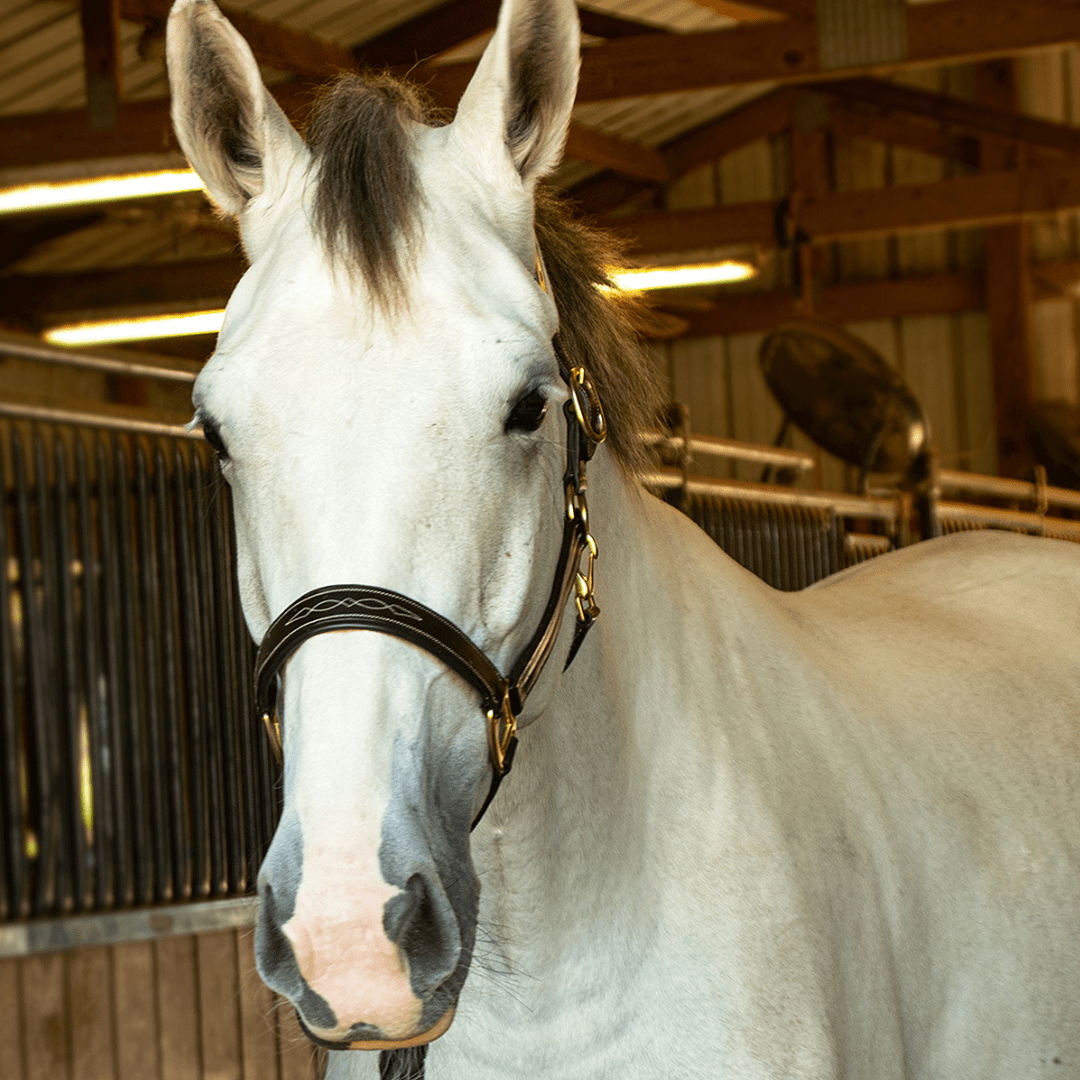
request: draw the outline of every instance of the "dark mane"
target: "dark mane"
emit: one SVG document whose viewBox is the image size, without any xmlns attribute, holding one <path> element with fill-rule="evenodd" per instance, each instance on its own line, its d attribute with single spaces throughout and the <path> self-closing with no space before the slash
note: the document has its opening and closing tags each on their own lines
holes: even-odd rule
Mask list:
<svg viewBox="0 0 1080 1080">
<path fill-rule="evenodd" d="M 661 377 L 640 336 L 646 309 L 635 295 L 600 290 L 611 285 L 610 270 L 622 263 L 622 252 L 613 237 L 589 227 L 573 217 L 567 203 L 542 185 L 538 190 L 535 209 L 535 231 L 559 314 L 561 343 L 571 365 L 584 365 L 590 374 L 602 402 L 608 422 L 608 444 L 618 460 L 631 470 L 643 467 L 649 454 L 637 433 L 656 426 L 665 398 Z"/>
<path fill-rule="evenodd" d="M 411 156 L 409 122 L 435 125 L 443 121 L 415 88 L 390 77 L 344 75 L 317 99 L 306 134 L 317 167 L 314 224 L 332 259 L 347 259 L 357 266 L 381 303 L 391 298 L 402 283 L 402 270 L 418 215 L 414 212 L 422 195 Z M 636 432 L 655 425 L 663 396 L 660 377 L 639 337 L 643 309 L 633 297 L 602 292 L 598 286 L 610 286 L 608 272 L 620 262 L 620 253 L 610 238 L 573 219 L 565 203 L 542 186 L 536 198 L 535 229 L 559 312 L 561 342 L 571 365 L 584 365 L 591 375 L 608 417 L 609 444 L 617 459 L 630 469 L 643 465 L 647 453 Z"/>
</svg>

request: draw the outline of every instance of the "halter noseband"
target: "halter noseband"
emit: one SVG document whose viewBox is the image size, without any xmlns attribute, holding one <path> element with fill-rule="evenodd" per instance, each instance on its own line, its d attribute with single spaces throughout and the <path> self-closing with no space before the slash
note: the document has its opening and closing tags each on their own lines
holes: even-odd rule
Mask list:
<svg viewBox="0 0 1080 1080">
<path fill-rule="evenodd" d="M 494 797 L 503 777 L 510 771 L 517 744 L 517 718 L 553 650 L 571 592 L 576 592 L 577 621 L 574 638 L 564 668 L 568 667 L 600 611 L 593 596 L 593 566 L 598 549 L 589 529 L 586 495 L 586 464 L 606 435 L 606 423 L 600 401 L 584 367 L 569 367 L 557 336 L 552 340 L 561 373 L 571 392 L 563 407 L 567 425 L 567 462 L 564 476 L 565 518 L 561 548 L 550 595 L 537 630 L 506 678 L 480 648 L 452 622 L 419 602 L 392 590 L 362 585 L 332 585 L 311 590 L 289 605 L 270 625 L 258 649 L 255 666 L 255 701 L 279 763 L 283 760 L 281 732 L 275 709 L 280 670 L 299 645 L 317 634 L 344 629 L 373 630 L 406 640 L 432 654 L 477 690 L 487 721 L 488 744 L 493 771 L 491 788 L 471 827 L 475 828 Z M 546 292 L 546 284 L 538 261 L 538 281 Z"/>
</svg>

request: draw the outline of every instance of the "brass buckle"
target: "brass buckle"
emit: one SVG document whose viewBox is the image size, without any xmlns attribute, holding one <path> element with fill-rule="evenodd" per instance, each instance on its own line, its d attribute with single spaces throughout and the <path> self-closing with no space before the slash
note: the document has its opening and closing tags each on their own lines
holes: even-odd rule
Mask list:
<svg viewBox="0 0 1080 1080">
<path fill-rule="evenodd" d="M 283 766 L 283 748 L 281 734 L 280 725 L 276 717 L 270 713 L 264 713 L 262 719 L 267 732 L 272 749 L 279 766 Z"/>
<path fill-rule="evenodd" d="M 499 712 L 491 709 L 487 710 L 489 751 L 493 765 L 498 775 L 504 775 L 506 756 L 517 729 L 517 721 L 511 706 L 509 684 L 504 687 L 503 699 Z"/>
<path fill-rule="evenodd" d="M 594 564 L 598 557 L 598 551 L 595 539 L 587 532 L 585 538 L 586 547 L 582 554 L 587 558 L 586 568 L 583 574 L 579 567 L 576 573 L 575 580 L 576 603 L 579 621 L 584 622 L 592 621 L 600 613 L 593 596 L 593 582 Z"/>
<path fill-rule="evenodd" d="M 547 283 L 545 269 L 538 246 L 535 253 L 535 277 L 539 286 L 544 293 L 549 292 Z"/>
<path fill-rule="evenodd" d="M 606 420 L 598 394 L 582 366 L 571 369 L 570 391 L 576 417 L 585 437 L 595 444 L 601 444 L 606 438 Z"/>
</svg>

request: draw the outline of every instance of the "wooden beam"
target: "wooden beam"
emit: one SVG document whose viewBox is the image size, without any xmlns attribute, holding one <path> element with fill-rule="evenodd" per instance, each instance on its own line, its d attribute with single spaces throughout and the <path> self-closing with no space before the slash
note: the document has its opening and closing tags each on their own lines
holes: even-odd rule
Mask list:
<svg viewBox="0 0 1080 1080">
<path fill-rule="evenodd" d="M 784 14 L 773 9 L 740 0 L 692 0 L 699 6 L 720 15 L 745 23 L 756 23 L 770 21 L 774 21 L 785 18 Z"/>
<path fill-rule="evenodd" d="M 164 153 L 178 149 L 172 130 L 168 99 L 157 99 L 148 101 L 122 103 L 119 110 L 119 123 L 113 130 L 93 132 L 89 128 L 89 115 L 86 109 L 81 109 L 0 116 L 0 168 L 13 169 L 73 161 Z M 312 85 L 305 83 L 286 83 L 272 88 L 273 95 L 293 122 L 300 124 L 305 120 L 312 101 Z"/>
<path fill-rule="evenodd" d="M 0 269 L 13 265 L 42 245 L 49 242 L 93 226 L 103 220 L 104 215 L 98 211 L 92 210 L 88 212 L 69 212 L 65 215 L 45 217 L 38 215 L 0 218 Z M 0 297 L 6 296 L 8 278 L 4 278 L 0 291 Z"/>
<path fill-rule="evenodd" d="M 140 266 L 118 269 L 102 269 L 54 274 L 8 275 L 0 292 L 0 317 L 57 312 L 173 304 L 185 301 L 224 299 L 230 295 L 247 265 L 240 258 L 220 258 Z"/>
<path fill-rule="evenodd" d="M 450 0 L 356 46 L 353 51 L 358 62 L 371 67 L 391 67 L 406 68 L 455 48 L 495 27 L 501 0 Z M 609 39 L 662 32 L 659 28 L 632 20 L 582 8 L 580 12 L 582 31 L 593 36 Z"/>
<path fill-rule="evenodd" d="M 760 139 L 777 135 L 792 124 L 792 107 L 797 94 L 792 89 L 780 89 L 769 93 L 731 112 L 692 131 L 676 137 L 663 146 L 662 153 L 672 172 L 676 177 L 685 175 L 702 165 L 712 163 Z"/>
<path fill-rule="evenodd" d="M 790 132 L 790 210 L 796 235 L 801 228 L 801 206 L 806 199 L 826 196 L 830 189 L 830 174 L 826 133 L 820 122 L 825 118 L 819 95 L 807 95 L 801 102 L 797 101 L 794 110 L 795 121 Z M 799 283 L 801 294 L 799 302 L 800 310 L 807 315 L 813 314 L 820 298 L 820 281 L 824 268 L 824 249 L 797 243 L 792 252 L 792 284 Z"/>
<path fill-rule="evenodd" d="M 832 80 L 1016 54 L 1029 50 L 1071 44 L 1080 39 L 1080 5 L 1040 6 L 1021 0 L 997 0 L 988 6 L 983 0 L 945 0 L 939 3 L 910 5 L 907 11 L 908 58 L 882 65 L 824 71 L 818 63 L 815 26 L 799 21 L 737 26 L 729 29 L 670 35 L 651 35 L 612 41 L 585 51 L 577 101 L 588 102 L 763 82 L 789 83 L 810 80 Z M 475 66 L 468 63 L 426 68 L 429 88 L 441 102 L 456 102 Z"/>
<path fill-rule="evenodd" d="M 826 286 L 820 291 L 814 313 L 835 322 L 844 323 L 930 314 L 948 314 L 984 308 L 985 302 L 982 275 L 964 273 L 940 273 L 905 278 Z M 688 325 L 682 337 L 717 336 L 768 331 L 784 319 L 797 313 L 797 298 L 789 289 L 764 292 L 740 292 L 723 295 L 709 312 L 678 312 Z M 657 303 L 663 309 L 663 300 L 658 298 Z"/>
<path fill-rule="evenodd" d="M 828 105 L 829 126 L 834 134 L 841 137 L 863 139 L 898 146 L 957 161 L 974 167 L 980 163 L 980 151 L 978 141 L 970 136 L 950 134 L 930 125 L 900 120 L 888 115 L 876 115 L 849 105 L 839 99 L 831 99 Z"/>
<path fill-rule="evenodd" d="M 0 117 L 0 168 L 15 168 L 101 158 L 120 158 L 178 150 L 169 116 L 167 100 L 157 100 L 122 104 L 117 127 L 104 132 L 89 130 L 87 109 Z M 654 183 L 670 178 L 670 170 L 659 153 L 651 148 L 592 129 L 571 125 L 567 154 L 602 168 L 609 168 Z M 311 107 L 314 87 L 308 83 L 289 83 L 272 87 L 272 93 L 294 124 L 302 126 Z"/>
<path fill-rule="evenodd" d="M 450 0 L 356 46 L 353 51 L 358 62 L 373 67 L 407 67 L 439 55 L 495 27 L 499 8 L 499 0 Z"/>
<path fill-rule="evenodd" d="M 90 127 L 97 132 L 117 127 L 119 106 L 122 96 L 122 67 L 119 36 L 119 0 L 81 0 L 80 9 L 86 93 Z"/>
<path fill-rule="evenodd" d="M 606 39 L 616 39 L 626 37 L 634 37 L 650 34 L 666 34 L 671 32 L 665 28 L 656 26 L 646 22 L 579 7 L 582 33 Z"/>
<path fill-rule="evenodd" d="M 672 178 L 683 176 L 701 165 L 711 163 L 760 139 L 777 135 L 792 123 L 792 104 L 796 96 L 795 90 L 782 89 L 767 94 L 728 114 L 671 140 L 660 148 L 660 153 Z M 571 195 L 585 214 L 600 214 L 617 206 L 655 185 L 639 181 L 631 181 L 605 175 L 592 178 L 572 191 Z"/>
<path fill-rule="evenodd" d="M 1024 170 L 1002 171 L 923 184 L 899 185 L 806 198 L 800 211 L 800 223 L 815 243 L 897 234 L 921 230 L 981 226 L 1014 222 L 1080 207 L 1080 163 L 1060 162 Z M 603 223 L 632 243 L 634 254 L 643 255 L 752 244 L 774 247 L 773 202 L 758 202 L 696 210 L 676 210 L 609 219 Z"/>
<path fill-rule="evenodd" d="M 1035 463 L 1027 428 L 1034 397 L 1034 361 L 1031 320 L 1032 286 L 1028 270 L 1029 248 L 1029 229 L 1020 221 L 984 229 L 985 269 L 999 474 L 1018 477 Z M 1015 108 L 1017 98 L 1014 66 L 1009 60 L 981 65 L 975 74 L 979 100 L 992 110 Z M 997 139 L 982 140 L 983 168 L 990 170 L 1013 168 L 1023 164 L 1016 145 Z"/>
<path fill-rule="evenodd" d="M 661 153 L 653 148 L 572 123 L 569 129 L 565 153 L 568 158 L 581 160 L 628 176 L 662 184 L 672 179 L 672 173 Z"/>
<path fill-rule="evenodd" d="M 342 71 L 355 70 L 357 65 L 351 50 L 330 41 L 306 34 L 227 6 L 220 9 L 246 40 L 260 63 L 316 81 L 325 80 Z M 150 25 L 165 23 L 172 0 L 119 0 L 121 17 L 129 21 Z"/>
<path fill-rule="evenodd" d="M 874 79 L 852 79 L 823 85 L 820 89 L 844 99 L 866 103 L 885 109 L 927 118 L 979 135 L 991 135 L 1080 156 L 1080 128 L 1023 114 L 1013 108 L 991 107 L 984 102 L 974 102 Z"/>
<path fill-rule="evenodd" d="M 700 6 L 721 15 L 745 22 L 757 22 L 787 18 L 800 19 L 806 21 L 812 20 L 815 15 L 815 0 L 693 0 Z"/>
</svg>

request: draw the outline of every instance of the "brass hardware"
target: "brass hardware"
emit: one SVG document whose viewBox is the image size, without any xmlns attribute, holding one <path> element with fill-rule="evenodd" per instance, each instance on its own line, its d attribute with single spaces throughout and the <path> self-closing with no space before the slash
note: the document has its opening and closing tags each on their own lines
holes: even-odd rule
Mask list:
<svg viewBox="0 0 1080 1080">
<path fill-rule="evenodd" d="M 606 438 L 606 421 L 599 397 L 591 381 L 588 377 L 583 367 L 574 367 L 571 372 L 570 390 L 575 414 L 583 432 L 590 441 L 597 444 L 604 442 Z"/>
<path fill-rule="evenodd" d="M 276 717 L 268 713 L 264 713 L 262 719 L 268 734 L 271 746 L 279 766 L 283 765 L 283 749 L 280 725 Z"/>
<path fill-rule="evenodd" d="M 501 776 L 505 771 L 506 756 L 517 729 L 517 722 L 510 700 L 509 684 L 505 687 L 502 703 L 498 716 L 492 708 L 487 711 L 489 752 L 497 774 Z"/>
<path fill-rule="evenodd" d="M 584 573 L 578 568 L 575 577 L 575 599 L 579 620 L 583 622 L 591 621 L 597 617 L 600 612 L 593 596 L 594 564 L 598 557 L 598 550 L 595 540 L 590 534 L 586 533 L 585 538 L 586 547 L 583 553 L 587 560 L 586 567 Z"/>
<path fill-rule="evenodd" d="M 537 246 L 535 257 L 535 276 L 539 286 L 543 292 L 548 293 L 548 288 L 545 271 L 540 252 Z"/>
</svg>

